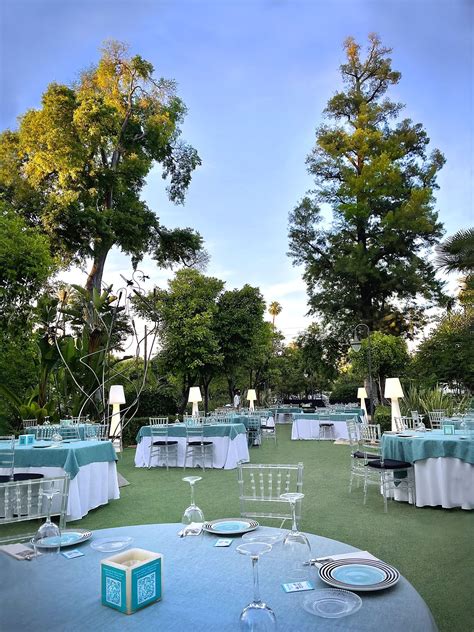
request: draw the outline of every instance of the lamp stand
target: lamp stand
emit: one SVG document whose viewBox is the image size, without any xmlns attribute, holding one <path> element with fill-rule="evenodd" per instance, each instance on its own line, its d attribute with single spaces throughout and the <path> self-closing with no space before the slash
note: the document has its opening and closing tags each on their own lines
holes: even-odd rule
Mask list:
<svg viewBox="0 0 474 632">
<path fill-rule="evenodd" d="M 398 398 L 391 398 L 391 430 L 396 432 L 396 428 L 394 418 L 397 417 L 401 417 L 399 402 Z"/>
<path fill-rule="evenodd" d="M 120 404 L 114 403 L 112 406 L 112 415 L 110 425 L 109 436 L 114 437 L 113 444 L 117 453 L 121 451 L 122 436 L 121 420 L 120 411 Z"/>
<path fill-rule="evenodd" d="M 194 417 L 198 417 L 199 415 L 198 402 L 193 402 L 192 405 L 192 416 Z"/>
</svg>

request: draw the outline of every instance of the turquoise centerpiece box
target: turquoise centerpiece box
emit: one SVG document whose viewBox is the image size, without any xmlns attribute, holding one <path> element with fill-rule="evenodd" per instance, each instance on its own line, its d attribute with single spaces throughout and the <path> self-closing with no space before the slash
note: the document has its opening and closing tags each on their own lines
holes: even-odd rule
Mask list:
<svg viewBox="0 0 474 632">
<path fill-rule="evenodd" d="M 33 445 L 35 440 L 35 436 L 32 434 L 26 434 L 24 435 L 19 435 L 19 444 L 20 446 L 24 446 Z"/>
<path fill-rule="evenodd" d="M 101 584 L 102 604 L 113 608 L 125 613 L 130 614 L 162 598 L 162 565 L 163 555 L 142 549 L 134 548 L 101 561 Z"/>
</svg>

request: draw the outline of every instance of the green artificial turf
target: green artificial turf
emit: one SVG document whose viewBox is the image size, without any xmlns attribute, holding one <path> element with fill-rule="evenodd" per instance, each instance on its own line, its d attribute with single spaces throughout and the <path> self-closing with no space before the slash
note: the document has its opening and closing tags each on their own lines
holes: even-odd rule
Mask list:
<svg viewBox="0 0 474 632">
<path fill-rule="evenodd" d="M 415 508 L 405 503 L 390 502 L 388 514 L 383 513 L 383 500 L 375 487 L 369 488 L 367 505 L 363 505 L 362 488 L 348 492 L 349 468 L 349 447 L 326 442 L 290 440 L 290 426 L 278 426 L 278 445 L 269 439 L 262 447 L 251 449 L 251 461 L 257 463 L 304 463 L 302 530 L 344 542 L 371 553 L 396 567 L 413 585 L 429 606 L 441 632 L 469 631 L 474 629 L 473 589 L 473 513 L 459 509 Z M 91 512 L 82 520 L 67 525 L 95 529 L 148 523 L 179 522 L 184 508 L 189 504 L 189 485 L 182 481 L 183 469 L 143 469 L 134 467 L 134 448 L 128 448 L 118 460 L 118 470 L 131 484 L 120 489 L 121 498 Z M 236 470 L 198 470 L 203 479 L 196 486 L 196 501 L 208 519 L 239 516 L 237 474 Z M 0 537 L 7 532 L 21 532 L 19 524 L 2 527 Z M 189 475 L 195 471 L 189 468 L 185 471 Z M 280 526 L 270 521 L 269 526 Z"/>
</svg>

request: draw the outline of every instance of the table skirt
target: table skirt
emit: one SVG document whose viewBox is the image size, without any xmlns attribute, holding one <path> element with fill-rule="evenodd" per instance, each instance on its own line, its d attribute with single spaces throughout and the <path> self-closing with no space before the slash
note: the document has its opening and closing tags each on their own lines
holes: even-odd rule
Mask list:
<svg viewBox="0 0 474 632">
<path fill-rule="evenodd" d="M 78 474 L 70 482 L 67 515 L 67 522 L 81 519 L 91 510 L 107 503 L 113 499 L 118 499 L 120 495 L 118 483 L 116 462 L 96 462 L 80 467 Z M 15 473 L 23 473 L 38 472 L 47 477 L 65 476 L 64 469 L 56 467 L 30 467 L 28 468 L 15 468 Z M 7 472 L 0 469 L 0 475 Z"/>
<path fill-rule="evenodd" d="M 335 439 L 349 439 L 346 421 L 340 421 L 305 419 L 297 419 L 293 421 L 291 440 L 311 440 L 318 439 L 319 435 L 319 423 L 332 423 L 334 426 Z"/>
<path fill-rule="evenodd" d="M 246 434 L 240 433 L 232 440 L 228 437 L 205 437 L 205 441 L 212 441 L 214 445 L 213 464 L 214 468 L 221 469 L 232 469 L 236 468 L 239 461 L 243 461 L 247 462 L 250 460 Z M 135 457 L 135 467 L 148 467 L 151 437 L 144 436 L 137 446 Z M 178 441 L 178 453 L 177 466 L 183 468 L 186 442 L 186 437 L 176 437 L 170 436 L 168 440 Z M 164 465 L 164 460 L 154 457 L 151 465 Z M 170 456 L 169 461 L 169 467 L 176 466 L 176 460 L 174 456 Z M 189 456 L 187 466 L 191 467 L 192 463 Z M 211 461 L 206 457 L 206 466 Z"/>
</svg>

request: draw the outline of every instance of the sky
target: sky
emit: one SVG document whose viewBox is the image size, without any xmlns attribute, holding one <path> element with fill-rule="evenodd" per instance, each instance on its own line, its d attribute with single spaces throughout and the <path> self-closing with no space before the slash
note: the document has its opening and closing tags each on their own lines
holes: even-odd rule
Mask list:
<svg viewBox="0 0 474 632">
<path fill-rule="evenodd" d="M 275 322 L 289 341 L 309 324 L 306 291 L 301 268 L 294 268 L 288 256 L 288 214 L 312 184 L 305 168 L 305 159 L 314 144 L 316 128 L 323 122 L 322 113 L 329 98 L 341 87 L 339 66 L 344 60 L 342 43 L 349 34 L 365 45 L 368 33 L 377 32 L 384 45 L 392 47 L 393 68 L 402 72 L 401 82 L 388 93 L 392 99 L 406 104 L 403 115 L 423 124 L 434 148 L 438 147 L 448 159 L 438 178 L 437 207 L 447 235 L 473 224 L 474 109 L 473 104 L 473 43 L 474 3 L 469 0 L 180 0 L 4 0 L 0 5 L 0 129 L 15 129 L 17 116 L 40 104 L 41 95 L 50 82 L 72 83 L 82 69 L 98 61 L 101 43 L 109 38 L 127 42 L 132 52 L 153 63 L 157 75 L 177 80 L 179 94 L 189 109 L 183 128 L 183 138 L 197 148 L 204 164 L 195 172 L 183 207 L 169 203 L 159 171 L 152 170 L 142 195 L 166 227 L 189 226 L 201 232 L 211 259 L 206 273 L 223 279 L 228 290 L 248 283 L 260 288 L 268 304 L 276 299 L 284 308 Z M 110 253 L 103 279 L 119 285 L 121 273 L 130 277 L 131 262 L 117 250 Z M 140 267 L 151 277 L 146 287 L 165 286 L 170 275 L 146 259 Z M 60 275 L 64 280 L 82 283 L 85 277 L 76 269 Z"/>
</svg>

